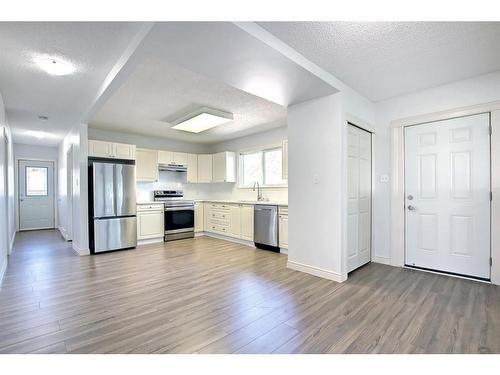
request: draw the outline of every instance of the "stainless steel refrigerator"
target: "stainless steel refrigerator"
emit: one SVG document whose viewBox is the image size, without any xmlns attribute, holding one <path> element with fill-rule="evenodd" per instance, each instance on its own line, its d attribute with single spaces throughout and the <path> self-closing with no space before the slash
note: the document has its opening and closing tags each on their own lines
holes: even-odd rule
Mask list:
<svg viewBox="0 0 500 375">
<path fill-rule="evenodd" d="M 91 253 L 95 253 L 136 247 L 137 243 L 136 204 L 136 174 L 135 163 L 131 161 L 119 162 L 115 160 L 106 161 L 101 159 L 95 160 L 89 159 L 89 212 L 90 224 L 89 228 Z"/>
</svg>

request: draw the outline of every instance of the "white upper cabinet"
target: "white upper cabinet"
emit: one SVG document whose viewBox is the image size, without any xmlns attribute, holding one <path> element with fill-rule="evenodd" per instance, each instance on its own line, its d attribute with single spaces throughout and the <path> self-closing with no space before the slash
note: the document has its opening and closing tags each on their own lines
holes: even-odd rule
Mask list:
<svg viewBox="0 0 500 375">
<path fill-rule="evenodd" d="M 188 162 L 188 155 L 187 153 L 177 152 L 173 152 L 173 164 L 187 166 Z"/>
<path fill-rule="evenodd" d="M 213 182 L 236 182 L 236 153 L 227 151 L 219 153 L 213 155 Z"/>
<path fill-rule="evenodd" d="M 208 154 L 201 154 L 196 156 L 198 156 L 198 182 L 201 183 L 208 183 L 212 182 L 212 162 L 213 160 L 212 155 Z"/>
<path fill-rule="evenodd" d="M 198 181 L 198 155 L 194 154 L 187 154 L 187 180 L 185 180 L 189 183 L 197 183 Z"/>
<path fill-rule="evenodd" d="M 114 156 L 119 159 L 134 160 L 135 160 L 135 158 L 136 146 L 134 145 L 118 143 L 114 143 Z"/>
<path fill-rule="evenodd" d="M 93 140 L 88 140 L 88 155 L 91 157 L 114 158 L 120 159 L 135 160 L 135 154 L 136 146 L 134 145 Z"/>
<path fill-rule="evenodd" d="M 146 149 L 136 149 L 136 175 L 137 181 L 149 181 L 149 182 L 158 180 L 158 151 L 154 150 Z"/>
<path fill-rule="evenodd" d="M 167 165 L 169 164 L 187 166 L 188 159 L 188 155 L 187 153 L 167 151 L 165 150 L 159 150 L 158 153 L 158 163 Z"/>
<path fill-rule="evenodd" d="M 173 152 L 170 151 L 160 150 L 158 152 L 158 163 L 161 164 L 172 164 L 173 160 Z"/>
<path fill-rule="evenodd" d="M 282 178 L 284 179 L 288 179 L 288 140 L 283 140 L 282 143 Z"/>
</svg>

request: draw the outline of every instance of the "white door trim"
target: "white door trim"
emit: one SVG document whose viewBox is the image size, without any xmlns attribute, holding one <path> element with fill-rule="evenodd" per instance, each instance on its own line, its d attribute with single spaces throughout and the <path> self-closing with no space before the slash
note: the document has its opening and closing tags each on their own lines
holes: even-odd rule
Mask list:
<svg viewBox="0 0 500 375">
<path fill-rule="evenodd" d="M 347 176 L 347 133 L 348 125 L 353 125 L 361 129 L 371 133 L 371 190 L 372 197 L 371 200 L 371 213 L 370 260 L 380 263 L 385 263 L 374 256 L 374 222 L 373 218 L 374 212 L 374 197 L 373 193 L 375 190 L 375 169 L 376 147 L 374 140 L 375 132 L 373 127 L 368 123 L 350 114 L 346 113 L 344 116 L 344 139 L 343 146 L 344 150 L 343 155 L 344 176 Z M 342 270 L 347 271 L 347 218 L 348 220 L 347 197 L 348 192 L 347 183 L 347 178 L 344 178 L 343 187 L 343 200 L 342 204 L 343 218 L 343 224 L 342 233 L 343 237 L 342 246 Z M 347 272 L 346 273 L 346 277 L 348 277 Z"/>
<path fill-rule="evenodd" d="M 404 226 L 404 219 L 405 215 L 404 204 L 404 142 L 403 135 L 405 126 L 414 125 L 470 115 L 491 112 L 491 124 L 493 131 L 491 138 L 491 181 L 493 193 L 491 227 L 500 227 L 500 213 L 495 213 L 500 205 L 500 168 L 496 168 L 500 165 L 500 101 L 459 108 L 396 120 L 391 122 L 391 219 L 391 230 L 390 243 L 391 265 L 400 267 L 404 266 L 405 245 Z M 491 283 L 500 285 L 500 236 L 495 231 L 491 231 L 491 255 L 492 259 L 491 276 Z"/>
<path fill-rule="evenodd" d="M 58 224 L 57 197 L 56 193 L 58 188 L 57 182 L 58 170 L 57 160 L 53 159 L 33 158 L 19 157 L 15 159 L 15 166 L 14 170 L 15 176 L 14 175 L 15 187 L 15 218 L 16 232 L 19 231 L 20 225 L 20 220 L 19 197 L 19 161 L 33 161 L 52 162 L 54 170 L 53 173 L 53 181 L 54 187 L 53 191 L 54 197 L 54 228 L 57 228 Z"/>
</svg>

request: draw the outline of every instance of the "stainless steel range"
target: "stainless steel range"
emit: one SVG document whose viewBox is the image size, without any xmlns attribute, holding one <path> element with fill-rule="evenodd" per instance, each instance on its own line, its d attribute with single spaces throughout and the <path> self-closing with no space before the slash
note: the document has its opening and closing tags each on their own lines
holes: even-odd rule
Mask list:
<svg viewBox="0 0 500 375">
<path fill-rule="evenodd" d="M 183 191 L 179 190 L 154 190 L 154 201 L 165 202 L 164 224 L 165 222 L 165 235 L 164 240 L 168 241 L 195 237 L 194 236 L 194 200 L 183 200 Z"/>
</svg>

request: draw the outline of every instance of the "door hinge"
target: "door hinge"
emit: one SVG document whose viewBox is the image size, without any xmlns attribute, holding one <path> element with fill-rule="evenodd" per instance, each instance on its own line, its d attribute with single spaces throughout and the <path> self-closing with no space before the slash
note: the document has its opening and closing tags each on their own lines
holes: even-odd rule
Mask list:
<svg viewBox="0 0 500 375">
<path fill-rule="evenodd" d="M 492 193 L 490 190 L 490 200 L 491 202 L 493 198 Z"/>
<path fill-rule="evenodd" d="M 491 256 L 490 258 L 490 265 L 491 267 L 493 263 L 492 258 Z"/>
<path fill-rule="evenodd" d="M 491 137 L 492 133 L 492 127 L 490 123 L 489 128 L 489 134 Z"/>
</svg>

